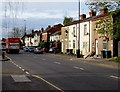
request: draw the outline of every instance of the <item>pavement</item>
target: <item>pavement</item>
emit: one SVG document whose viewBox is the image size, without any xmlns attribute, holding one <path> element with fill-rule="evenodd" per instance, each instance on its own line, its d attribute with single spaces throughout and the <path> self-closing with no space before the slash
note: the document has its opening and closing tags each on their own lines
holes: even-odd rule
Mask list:
<svg viewBox="0 0 120 92">
<path fill-rule="evenodd" d="M 88 57 L 87 59 L 81 58 L 77 58 L 76 56 L 63 54 L 48 54 L 50 53 L 46 54 L 51 57 L 51 56 L 55 56 L 54 57 L 59 59 L 63 59 L 66 60 L 64 59 L 68 60 L 80 62 L 91 64 L 102 66 L 106 67 L 111 68 L 119 69 L 119 67 L 118 67 L 120 63 L 116 62 L 110 61 L 111 58 L 107 58 L 93 57 Z"/>
</svg>

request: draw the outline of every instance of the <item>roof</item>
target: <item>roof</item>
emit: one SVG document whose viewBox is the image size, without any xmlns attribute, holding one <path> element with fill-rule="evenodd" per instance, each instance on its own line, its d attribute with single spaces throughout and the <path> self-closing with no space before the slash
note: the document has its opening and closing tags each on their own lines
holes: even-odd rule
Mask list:
<svg viewBox="0 0 120 92">
<path fill-rule="evenodd" d="M 79 23 L 85 22 L 88 21 L 93 21 L 99 19 L 103 17 L 108 17 L 110 14 L 110 12 L 100 15 L 89 17 L 82 20 L 76 20 L 72 22 L 67 25 L 64 26 L 64 27 L 72 25 Z"/>
</svg>

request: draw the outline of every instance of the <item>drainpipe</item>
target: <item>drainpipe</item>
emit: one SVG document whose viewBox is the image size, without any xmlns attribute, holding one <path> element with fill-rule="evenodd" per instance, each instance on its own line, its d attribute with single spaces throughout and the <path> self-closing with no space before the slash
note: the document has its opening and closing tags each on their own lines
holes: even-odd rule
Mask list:
<svg viewBox="0 0 120 92">
<path fill-rule="evenodd" d="M 90 51 L 90 20 L 89 22 L 89 53 Z"/>
</svg>

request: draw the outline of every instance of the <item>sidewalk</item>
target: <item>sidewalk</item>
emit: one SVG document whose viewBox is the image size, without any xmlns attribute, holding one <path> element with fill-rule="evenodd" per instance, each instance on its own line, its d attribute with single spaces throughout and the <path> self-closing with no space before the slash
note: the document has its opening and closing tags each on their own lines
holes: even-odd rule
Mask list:
<svg viewBox="0 0 120 92">
<path fill-rule="evenodd" d="M 97 58 L 89 57 L 86 59 L 82 58 L 78 58 L 75 56 L 63 54 L 48 54 L 48 56 L 52 56 L 56 57 L 60 59 L 66 59 L 67 60 L 81 62 L 91 64 L 103 66 L 105 67 L 118 69 L 119 67 L 118 68 L 119 63 L 115 62 L 109 61 L 111 59 L 101 58 Z"/>
</svg>

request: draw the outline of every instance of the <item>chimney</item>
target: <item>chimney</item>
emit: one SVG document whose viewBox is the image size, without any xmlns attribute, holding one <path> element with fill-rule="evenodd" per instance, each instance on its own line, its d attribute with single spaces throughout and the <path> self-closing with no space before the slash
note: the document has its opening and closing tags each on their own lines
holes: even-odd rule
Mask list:
<svg viewBox="0 0 120 92">
<path fill-rule="evenodd" d="M 45 31 L 44 30 L 44 28 L 41 28 L 41 32 Z"/>
<path fill-rule="evenodd" d="M 108 11 L 108 9 L 106 8 L 102 9 L 100 9 L 100 13 L 101 15 L 107 13 Z"/>
<path fill-rule="evenodd" d="M 32 35 L 34 32 L 34 30 L 32 30 Z"/>
<path fill-rule="evenodd" d="M 92 10 L 89 12 L 90 17 L 96 16 L 96 12 Z"/>
<path fill-rule="evenodd" d="M 81 20 L 86 19 L 86 14 L 82 14 L 81 16 L 80 14 L 80 18 Z"/>
</svg>

